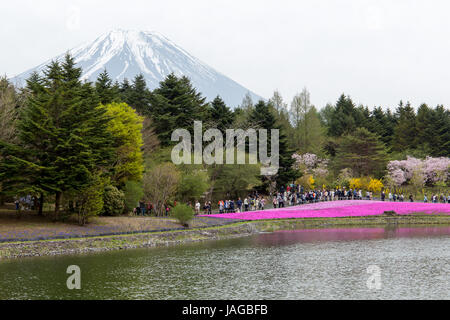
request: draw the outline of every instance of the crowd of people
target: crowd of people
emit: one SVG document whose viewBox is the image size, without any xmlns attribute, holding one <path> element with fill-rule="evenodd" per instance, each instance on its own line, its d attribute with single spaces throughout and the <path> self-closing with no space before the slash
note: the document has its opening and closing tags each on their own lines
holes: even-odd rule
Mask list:
<svg viewBox="0 0 450 320">
<path fill-rule="evenodd" d="M 288 206 L 327 201 L 348 200 L 374 200 L 373 193 L 369 191 L 362 192 L 362 190 L 341 188 L 316 190 L 305 190 L 304 186 L 291 184 L 286 187 L 282 186 L 276 193 L 268 197 L 261 196 L 256 191 L 243 198 L 239 198 L 236 200 L 227 199 L 218 201 L 217 206 L 218 213 L 230 213 L 263 210 L 271 203 L 273 208 L 282 208 Z M 39 199 L 31 196 L 16 197 L 15 202 L 15 210 L 35 210 L 39 203 Z M 414 202 L 414 197 L 410 193 L 407 199 L 403 193 L 389 192 L 382 191 L 379 199 L 382 201 L 402 202 L 407 201 Z M 206 201 L 203 205 L 197 200 L 193 206 L 191 202 L 187 204 L 194 209 L 196 215 L 201 214 L 213 214 L 213 206 L 211 201 Z M 140 201 L 133 211 L 134 215 L 150 215 L 154 214 L 154 207 L 152 203 Z M 429 200 L 428 195 L 424 195 L 423 202 L 442 203 L 450 203 L 450 194 L 432 194 Z M 164 207 L 166 216 L 169 216 L 171 207 L 167 203 Z"/>
<path fill-rule="evenodd" d="M 351 189 L 341 188 L 317 190 L 305 190 L 304 186 L 296 185 L 290 185 L 286 187 L 281 187 L 279 191 L 270 197 L 273 208 L 280 208 L 297 205 L 327 201 L 350 200 L 375 200 L 372 191 L 364 191 L 360 189 Z M 218 203 L 218 209 L 219 213 L 229 213 L 262 210 L 266 209 L 267 199 L 255 193 L 241 200 L 241 197 L 236 200 L 220 200 Z M 403 193 L 395 193 L 382 191 L 379 200 L 384 201 L 402 202 L 406 201 L 415 202 L 412 193 L 406 198 Z M 431 202 L 436 203 L 450 203 L 450 194 L 446 196 L 442 194 L 439 196 L 435 194 L 431 196 Z M 208 202 L 203 208 L 205 214 L 211 214 L 211 202 Z M 196 209 L 196 214 L 200 214 L 200 203 L 197 202 Z M 423 201 L 428 202 L 426 194 Z"/>
</svg>

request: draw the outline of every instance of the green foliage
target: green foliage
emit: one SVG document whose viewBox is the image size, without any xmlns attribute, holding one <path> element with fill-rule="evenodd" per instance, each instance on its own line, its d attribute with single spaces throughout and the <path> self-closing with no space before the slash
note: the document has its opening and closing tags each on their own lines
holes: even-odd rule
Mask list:
<svg viewBox="0 0 450 320">
<path fill-rule="evenodd" d="M 192 220 L 194 216 L 194 212 L 193 209 L 189 206 L 185 204 L 177 204 L 172 210 L 171 212 L 171 216 L 175 217 L 183 226 L 188 226 L 188 222 Z"/>
<path fill-rule="evenodd" d="M 154 90 L 152 95 L 151 110 L 152 117 L 155 129 L 162 146 L 172 145 L 171 138 L 172 132 L 177 129 L 186 129 L 193 134 L 193 128 L 194 120 L 201 120 L 208 119 L 208 109 L 204 98 L 196 90 L 192 85 L 190 81 L 187 77 L 178 78 L 174 74 L 170 74 L 161 82 L 159 87 Z"/>
<path fill-rule="evenodd" d="M 139 201 L 143 199 L 144 193 L 142 183 L 136 181 L 132 181 L 130 180 L 125 183 L 124 190 L 124 203 L 126 212 L 132 212 L 132 210 L 136 207 L 137 207 Z"/>
<path fill-rule="evenodd" d="M 417 134 L 416 122 L 416 118 L 414 110 L 408 102 L 405 106 L 401 101 L 400 104 L 396 111 L 395 118 L 396 116 L 397 122 L 394 130 L 393 145 L 393 149 L 397 151 L 402 151 L 406 149 L 415 148 L 416 144 L 415 138 Z"/>
<path fill-rule="evenodd" d="M 218 128 L 222 133 L 226 133 L 226 129 L 231 129 L 231 126 L 234 121 L 235 116 L 231 109 L 227 107 L 224 101 L 218 96 L 211 102 L 211 118 L 214 123 L 214 127 Z"/>
<path fill-rule="evenodd" d="M 194 201 L 202 196 L 206 192 L 209 187 L 209 177 L 207 171 L 194 171 L 183 175 L 180 184 L 178 188 L 177 196 L 179 196 L 182 201 Z"/>
<path fill-rule="evenodd" d="M 139 74 L 134 78 L 133 83 L 128 89 L 128 92 L 124 93 L 126 98 L 124 101 L 130 105 L 141 115 L 145 115 L 147 116 L 151 114 L 150 104 L 151 98 L 151 92 L 147 87 L 145 79 L 143 75 Z M 125 88 L 126 86 L 121 87 Z"/>
<path fill-rule="evenodd" d="M 358 125 L 355 119 L 356 110 L 353 102 L 350 97 L 346 97 L 343 93 L 337 102 L 335 107 L 331 115 L 328 130 L 329 136 L 337 137 L 354 131 Z"/>
<path fill-rule="evenodd" d="M 119 190 L 114 186 L 110 185 L 105 187 L 103 197 L 103 214 L 111 216 L 117 216 L 122 214 L 124 210 L 124 200 L 125 196 L 123 192 Z"/>
<path fill-rule="evenodd" d="M 251 118 L 255 124 L 257 128 L 267 129 L 268 131 L 267 139 L 268 147 L 268 153 L 271 153 L 271 144 L 270 133 L 272 129 L 279 130 L 279 169 L 275 179 L 278 186 L 286 185 L 286 184 L 294 182 L 298 176 L 298 172 L 292 168 L 295 161 L 292 157 L 294 150 L 290 148 L 286 132 L 289 131 L 287 127 L 279 122 L 277 118 L 277 114 L 272 105 L 263 101 L 259 101 L 254 107 Z M 265 181 L 266 186 L 270 182 Z"/>
<path fill-rule="evenodd" d="M 294 148 L 302 153 L 308 153 L 321 154 L 322 145 L 324 140 L 324 130 L 322 126 L 319 114 L 314 106 L 310 103 L 310 94 L 305 87 L 301 93 L 296 95 L 293 100 L 291 106 L 291 116 L 293 123 L 294 144 L 292 144 Z"/>
<path fill-rule="evenodd" d="M 108 167 L 112 158 L 111 136 L 107 130 L 108 119 L 103 108 L 98 107 L 98 101 L 92 86 L 88 83 L 83 84 L 80 79 L 82 69 L 76 68 L 72 57 L 68 54 L 63 63 L 53 62 L 45 69 L 43 79 L 34 74 L 29 80 L 27 88 L 30 92 L 30 96 L 23 110 L 18 127 L 18 135 L 19 141 L 16 145 L 3 148 L 6 158 L 3 185 L 9 188 L 25 190 L 52 194 L 56 195 L 55 216 L 58 215 L 62 193 L 73 190 L 83 190 L 90 185 L 92 175 L 96 173 L 99 167 Z"/>
<path fill-rule="evenodd" d="M 342 138 L 337 149 L 337 153 L 333 161 L 336 171 L 346 168 L 351 168 L 353 172 L 356 176 L 365 176 L 374 175 L 378 177 L 381 177 L 387 162 L 387 156 L 384 144 L 380 142 L 377 136 L 364 128 L 357 128 L 353 134 L 349 134 L 343 137 Z"/>
<path fill-rule="evenodd" d="M 98 96 L 100 103 L 104 104 L 108 104 L 113 102 L 117 102 L 120 100 L 119 93 L 119 86 L 117 83 L 113 85 L 108 73 L 106 69 L 101 73 L 100 73 L 95 83 L 95 90 Z"/>
<path fill-rule="evenodd" d="M 133 108 L 124 103 L 113 103 L 106 106 L 106 114 L 111 119 L 108 124 L 108 130 L 113 137 L 113 145 L 115 148 L 115 162 L 112 175 L 112 180 L 116 185 L 120 185 L 124 183 L 128 180 L 141 180 L 144 169 L 143 162 L 143 156 L 141 148 L 143 145 L 142 131 L 143 127 L 143 118 L 138 115 Z"/>
<path fill-rule="evenodd" d="M 103 208 L 103 204 L 104 182 L 99 176 L 94 176 L 88 185 L 80 190 L 77 191 L 75 198 L 75 203 L 77 204 L 76 211 L 78 215 L 78 220 L 80 225 L 85 225 L 90 217 L 97 216 L 102 212 Z"/>
<path fill-rule="evenodd" d="M 235 198 L 239 197 L 243 193 L 261 184 L 260 169 L 260 165 L 240 164 L 234 164 L 232 165 L 225 164 L 221 165 L 218 165 L 211 170 L 211 176 L 214 182 L 214 191 Z"/>
</svg>

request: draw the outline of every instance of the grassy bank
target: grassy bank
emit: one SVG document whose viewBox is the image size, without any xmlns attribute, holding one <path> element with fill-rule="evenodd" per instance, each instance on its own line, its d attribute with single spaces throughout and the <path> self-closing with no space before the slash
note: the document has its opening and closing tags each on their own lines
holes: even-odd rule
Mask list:
<svg viewBox="0 0 450 320">
<path fill-rule="evenodd" d="M 174 245 L 190 242 L 225 239 L 255 234 L 261 232 L 273 232 L 279 230 L 308 229 L 335 227 L 353 227 L 362 226 L 373 227 L 378 226 L 382 227 L 389 226 L 427 226 L 450 225 L 450 215 L 426 215 L 414 214 L 416 215 L 394 216 L 348 217 L 344 218 L 312 218 L 277 220 L 263 220 L 248 222 L 237 222 L 229 225 L 197 229 L 192 229 L 147 233 L 141 233 L 106 236 L 97 236 L 93 237 L 19 242 L 0 243 L 0 259 L 69 254 L 76 254 L 105 251 Z"/>
</svg>

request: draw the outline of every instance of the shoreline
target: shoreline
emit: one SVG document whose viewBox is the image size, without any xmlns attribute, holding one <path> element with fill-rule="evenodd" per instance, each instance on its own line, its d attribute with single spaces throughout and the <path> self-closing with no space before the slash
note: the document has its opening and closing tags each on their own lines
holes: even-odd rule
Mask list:
<svg viewBox="0 0 450 320">
<path fill-rule="evenodd" d="M 203 241 L 228 239 L 253 235 L 264 232 L 272 232 L 282 230 L 309 229 L 316 229 L 332 227 L 368 227 L 427 226 L 450 225 L 450 215 L 428 215 L 410 214 L 412 215 L 347 217 L 333 218 L 309 218 L 281 219 L 250 221 L 242 221 L 222 226 L 165 231 L 146 233 L 129 233 L 116 235 L 63 239 L 28 241 L 6 242 L 0 243 L 0 261 L 5 260 L 30 257 L 82 254 L 108 251 L 169 246 Z"/>
</svg>

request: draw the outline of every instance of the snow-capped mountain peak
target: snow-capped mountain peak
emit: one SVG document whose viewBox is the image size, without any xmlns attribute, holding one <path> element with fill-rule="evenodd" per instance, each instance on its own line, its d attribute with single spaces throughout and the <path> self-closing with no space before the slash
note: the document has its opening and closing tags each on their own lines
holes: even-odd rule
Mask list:
<svg viewBox="0 0 450 320">
<path fill-rule="evenodd" d="M 262 98 L 251 92 L 234 81 L 205 64 L 171 41 L 158 32 L 116 29 L 100 36 L 92 42 L 86 43 L 69 51 L 73 56 L 78 66 L 82 67 L 84 80 L 94 81 L 105 68 L 113 80 L 121 81 L 125 78 L 132 79 L 138 74 L 142 73 L 151 89 L 155 88 L 163 78 L 172 72 L 178 76 L 184 75 L 190 78 L 193 84 L 209 101 L 220 95 L 229 106 L 235 107 L 240 104 L 245 94 L 249 93 L 254 100 Z M 16 80 L 22 81 L 35 71 L 41 72 L 50 60 L 17 76 Z M 53 59 L 60 60 L 65 56 L 63 54 Z"/>
</svg>

